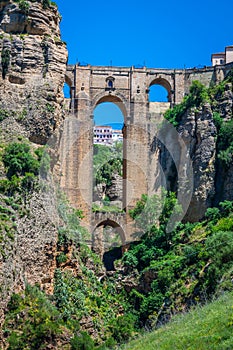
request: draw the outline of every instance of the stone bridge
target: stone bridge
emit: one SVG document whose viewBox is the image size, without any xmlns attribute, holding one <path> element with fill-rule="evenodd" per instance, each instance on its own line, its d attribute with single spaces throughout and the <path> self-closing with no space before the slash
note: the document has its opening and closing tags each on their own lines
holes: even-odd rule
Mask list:
<svg viewBox="0 0 233 350">
<path fill-rule="evenodd" d="M 157 84 L 162 86 L 167 90 L 168 98 L 167 108 L 171 107 L 180 102 L 189 91 L 190 86 L 194 80 L 198 80 L 207 86 L 212 82 L 217 82 L 222 80 L 233 65 L 206 67 L 199 69 L 171 69 L 111 67 L 85 66 L 73 65 L 67 67 L 66 81 L 70 88 L 70 112 L 65 121 L 60 148 L 62 173 L 61 180 L 61 186 L 65 191 L 70 201 L 74 206 L 83 210 L 85 217 L 85 224 L 92 233 L 99 227 L 107 224 L 118 228 L 123 244 L 126 244 L 133 240 L 134 227 L 129 215 L 129 211 L 144 194 L 152 195 L 157 189 L 155 184 L 159 165 L 151 146 L 156 132 L 156 123 L 161 122 L 162 107 L 149 102 L 149 95 L 150 87 Z M 123 152 L 123 203 L 122 208 L 125 214 L 92 213 L 93 189 L 93 116 L 95 107 L 104 102 L 112 102 L 120 108 L 124 117 L 124 124 L 123 133 L 124 137 Z"/>
</svg>

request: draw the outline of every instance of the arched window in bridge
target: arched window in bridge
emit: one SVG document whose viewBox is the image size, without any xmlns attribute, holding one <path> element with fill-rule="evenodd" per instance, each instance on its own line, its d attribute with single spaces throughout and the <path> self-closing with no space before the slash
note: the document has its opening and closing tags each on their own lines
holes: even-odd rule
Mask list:
<svg viewBox="0 0 233 350">
<path fill-rule="evenodd" d="M 106 88 L 109 89 L 114 89 L 114 84 L 115 78 L 111 76 L 107 78 L 106 81 Z"/>
<path fill-rule="evenodd" d="M 108 86 L 109 88 L 113 88 L 113 81 L 111 80 L 108 81 Z"/>
<path fill-rule="evenodd" d="M 148 98 L 149 102 L 156 102 L 163 103 L 172 102 L 172 89 L 170 84 L 169 81 L 161 77 L 156 77 L 151 83 L 148 90 L 149 94 Z"/>
</svg>

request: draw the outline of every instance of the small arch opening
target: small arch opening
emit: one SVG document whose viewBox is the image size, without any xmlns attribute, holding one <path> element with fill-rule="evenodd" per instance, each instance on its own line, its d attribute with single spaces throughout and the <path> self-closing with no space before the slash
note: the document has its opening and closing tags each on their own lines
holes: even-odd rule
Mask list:
<svg viewBox="0 0 233 350">
<path fill-rule="evenodd" d="M 106 81 L 106 90 L 113 89 L 114 89 L 114 84 L 115 78 L 111 76 L 107 78 Z"/>
<path fill-rule="evenodd" d="M 108 86 L 109 88 L 113 88 L 113 81 L 109 80 L 108 82 Z"/>
<path fill-rule="evenodd" d="M 172 96 L 172 92 L 170 83 L 166 80 L 160 77 L 155 79 L 151 82 L 148 92 L 149 91 L 148 99 L 149 103 L 149 109 L 152 122 L 153 120 L 155 121 L 162 117 L 167 110 L 171 107 Z"/>
<path fill-rule="evenodd" d="M 149 102 L 171 102 L 171 97 L 172 91 L 170 83 L 167 80 L 160 77 L 155 79 L 150 83 L 149 90 Z"/>
</svg>

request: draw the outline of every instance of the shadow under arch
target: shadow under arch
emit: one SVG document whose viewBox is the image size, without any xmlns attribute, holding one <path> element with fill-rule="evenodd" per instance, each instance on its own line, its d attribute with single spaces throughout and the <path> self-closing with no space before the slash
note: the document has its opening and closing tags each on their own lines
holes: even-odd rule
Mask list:
<svg viewBox="0 0 233 350">
<path fill-rule="evenodd" d="M 125 122 L 126 121 L 127 115 L 127 102 L 124 97 L 125 96 L 121 96 L 119 93 L 115 94 L 110 94 L 105 92 L 98 95 L 93 99 L 92 104 L 92 114 L 98 105 L 102 103 L 109 102 L 115 104 L 121 111 L 124 117 Z"/>
<path fill-rule="evenodd" d="M 149 86 L 149 88 L 154 85 L 159 85 L 163 87 L 167 90 L 168 96 L 168 102 L 172 102 L 172 90 L 171 85 L 169 81 L 163 78 L 159 77 L 160 78 L 156 78 L 152 80 Z"/>
<path fill-rule="evenodd" d="M 115 269 L 114 265 L 114 261 L 119 259 L 122 258 L 122 248 L 125 244 L 125 234 L 123 229 L 121 225 L 117 222 L 111 219 L 107 218 L 108 219 L 103 220 L 96 224 L 92 234 L 94 234 L 96 230 L 97 229 L 102 226 L 104 227 L 109 226 L 113 228 L 114 228 L 121 238 L 122 246 L 113 247 L 104 253 L 103 258 L 103 262 L 107 271 L 114 271 Z"/>
</svg>

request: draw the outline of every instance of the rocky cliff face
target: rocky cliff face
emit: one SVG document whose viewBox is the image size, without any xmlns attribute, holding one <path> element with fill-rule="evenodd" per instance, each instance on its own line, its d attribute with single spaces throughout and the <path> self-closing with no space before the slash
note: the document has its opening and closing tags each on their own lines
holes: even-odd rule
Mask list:
<svg viewBox="0 0 233 350">
<path fill-rule="evenodd" d="M 220 203 L 218 202 L 222 201 L 227 200 L 232 200 L 233 196 L 233 166 L 232 161 L 227 168 L 223 168 L 219 162 L 217 162 L 216 165 L 215 189 L 216 195 L 215 193 L 214 204 Z M 233 119 L 233 93 L 232 84 L 228 84 L 225 86 L 225 90 L 218 98 L 217 96 L 216 105 L 214 109 L 217 113 L 219 113 L 222 119 L 227 122 Z"/>
<path fill-rule="evenodd" d="M 19 125 L 20 124 L 26 132 L 30 141 L 41 144 L 45 144 L 55 129 L 60 125 L 62 120 L 63 88 L 67 57 L 66 45 L 61 41 L 59 28 L 60 16 L 56 7 L 52 6 L 44 9 L 40 2 L 27 1 L 28 7 L 24 8 L 20 2 L 8 1 L 1 1 L 0 8 L 0 48 L 1 52 L 0 63 L 1 76 L 0 79 L 0 94 L 2 119 L 11 114 Z M 9 113 L 3 113 L 6 109 Z"/>
<path fill-rule="evenodd" d="M 166 133 L 165 137 L 160 135 L 155 138 L 151 146 L 153 153 L 159 152 L 159 160 L 166 179 L 164 186 L 167 186 L 168 190 L 176 190 L 180 187 L 180 182 L 184 166 L 182 165 L 181 158 L 182 153 L 185 149 L 179 141 L 180 137 L 183 143 L 186 147 L 187 156 L 191 161 L 193 174 L 190 179 L 192 183 L 192 193 L 190 205 L 185 216 L 185 220 L 193 222 L 198 221 L 203 218 L 207 208 L 217 204 L 221 201 L 233 199 L 233 189 L 232 180 L 233 168 L 231 164 L 228 168 L 223 167 L 218 159 L 217 148 L 217 130 L 214 121 L 214 113 L 218 113 L 224 123 L 232 119 L 233 113 L 232 105 L 233 101 L 233 94 L 231 84 L 225 84 L 225 90 L 215 99 L 214 103 L 207 103 L 197 108 L 191 108 L 186 111 L 183 116 L 175 132 L 173 127 L 168 127 L 165 132 L 163 129 L 159 132 Z M 158 140 L 164 140 L 165 145 L 175 144 L 177 148 L 173 155 Z"/>
<path fill-rule="evenodd" d="M 207 104 L 198 110 L 190 110 L 184 116 L 180 126 L 179 125 L 178 132 L 181 137 L 185 139 L 186 144 L 188 143 L 189 155 L 192 161 L 193 173 L 193 194 L 189 208 L 186 215 L 186 219 L 193 222 L 197 221 L 203 217 L 207 208 L 211 206 L 215 193 L 215 167 L 216 145 L 216 128 L 213 121 L 213 115 L 209 104 Z"/>
<path fill-rule="evenodd" d="M 59 28 L 60 16 L 55 5 L 44 8 L 40 1 L 17 2 L 9 0 L 0 2 L 0 101 L 1 143 L 6 143 L 16 139 L 20 136 L 34 143 L 33 149 L 38 146 L 34 144 L 45 144 L 48 140 L 59 128 L 64 118 L 63 104 L 64 100 L 63 89 L 65 78 L 67 55 L 66 45 L 61 41 Z M 3 313 L 11 294 L 25 288 L 26 283 L 33 284 L 38 284 L 48 293 L 52 293 L 54 271 L 56 267 L 57 227 L 58 217 L 56 211 L 56 202 L 52 193 L 47 190 L 51 187 L 46 184 L 44 192 L 40 191 L 32 192 L 26 199 L 19 194 L 18 198 L 9 198 L 3 195 L 0 196 L 1 207 L 7 214 L 12 225 L 6 221 L 0 239 L 0 277 L 1 293 L 0 304 L 0 326 L 3 319 Z M 1 177 L 5 175 L 1 165 L 0 169 Z M 21 5 L 27 3 L 26 8 Z"/>
</svg>

